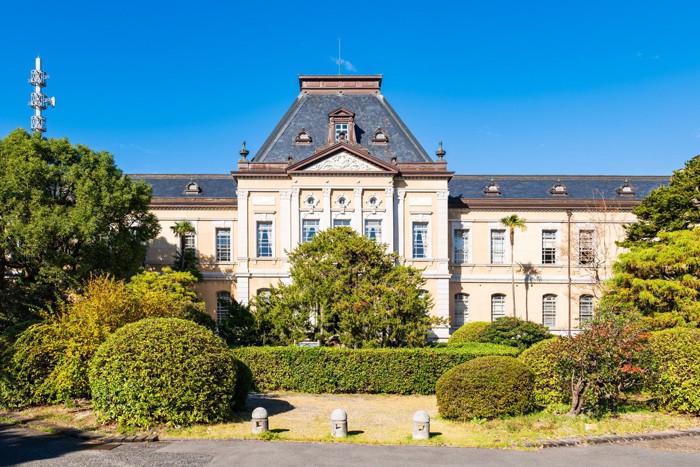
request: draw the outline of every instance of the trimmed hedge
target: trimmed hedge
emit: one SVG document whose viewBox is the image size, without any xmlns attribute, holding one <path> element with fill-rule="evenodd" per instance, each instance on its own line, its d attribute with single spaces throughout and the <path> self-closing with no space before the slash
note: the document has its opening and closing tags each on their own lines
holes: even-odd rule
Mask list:
<svg viewBox="0 0 700 467">
<path fill-rule="evenodd" d="M 241 369 L 225 343 L 211 331 L 190 321 L 173 318 L 150 318 L 126 325 L 115 332 L 100 346 L 90 363 L 90 383 L 94 406 L 103 418 L 117 421 L 120 425 L 140 427 L 145 427 L 163 423 L 171 425 L 189 425 L 195 423 L 212 423 L 230 419 L 236 404 L 236 375 Z M 243 396 L 239 393 L 239 404 Z"/>
<path fill-rule="evenodd" d="M 461 345 L 466 342 L 480 342 L 486 330 L 492 323 L 480 321 L 466 323 L 456 330 L 450 337 L 448 342 L 448 346 L 456 346 Z"/>
<path fill-rule="evenodd" d="M 231 350 L 235 357 L 247 365 L 253 373 L 254 388 L 259 391 L 288 390 L 307 393 L 379 393 L 402 394 L 434 394 L 436 382 L 441 375 L 455 366 L 480 356 L 491 355 L 517 355 L 519 350 L 506 346 L 475 343 L 467 346 L 456 348 L 361 349 L 280 347 L 248 347 Z"/>
<path fill-rule="evenodd" d="M 700 415 L 700 329 L 688 328 L 674 328 L 651 334 L 650 342 L 654 362 L 656 366 L 656 376 L 652 384 L 652 391 L 659 406 L 667 410 Z"/>
<path fill-rule="evenodd" d="M 570 394 L 566 393 L 564 389 L 566 382 L 562 381 L 555 371 L 555 365 L 560 355 L 562 347 L 562 338 L 553 338 L 539 342 L 522 352 L 518 358 L 535 376 L 535 382 L 533 394 L 534 399 L 537 404 L 544 406 L 554 403 L 561 403 L 570 398 Z"/>
<path fill-rule="evenodd" d="M 507 415 L 520 415 L 530 412 L 534 407 L 532 392 L 534 385 L 534 375 L 516 358 L 500 356 L 478 358 L 458 366 L 448 371 L 436 382 L 436 397 L 440 415 L 449 419 L 469 420 L 475 418 L 494 418 Z"/>
<path fill-rule="evenodd" d="M 480 342 L 488 342 L 503 345 L 508 345 L 519 348 L 523 350 L 528 348 L 536 343 L 553 337 L 548 328 L 540 324 L 530 321 L 526 321 L 516 317 L 501 317 L 492 322 L 483 332 Z"/>
</svg>

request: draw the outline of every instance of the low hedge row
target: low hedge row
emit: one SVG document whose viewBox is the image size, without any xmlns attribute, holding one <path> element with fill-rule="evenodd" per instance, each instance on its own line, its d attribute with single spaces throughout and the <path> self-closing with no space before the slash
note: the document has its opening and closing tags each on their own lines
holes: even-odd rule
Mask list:
<svg viewBox="0 0 700 467">
<path fill-rule="evenodd" d="M 286 390 L 310 393 L 378 393 L 401 394 L 434 394 L 436 382 L 440 376 L 453 367 L 477 357 L 494 355 L 517 356 L 519 350 L 512 347 L 490 344 L 475 343 L 457 348 L 366 349 L 275 347 L 248 347 L 233 349 L 234 356 L 248 366 L 253 373 L 254 389 L 260 391 Z"/>
</svg>

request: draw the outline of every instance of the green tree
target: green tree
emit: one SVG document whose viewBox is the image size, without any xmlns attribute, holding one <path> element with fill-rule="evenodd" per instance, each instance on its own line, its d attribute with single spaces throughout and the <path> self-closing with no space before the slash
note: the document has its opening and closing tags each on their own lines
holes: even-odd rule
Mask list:
<svg viewBox="0 0 700 467">
<path fill-rule="evenodd" d="M 196 234 L 195 228 L 191 222 L 186 220 L 174 222 L 176 223 L 170 227 L 172 232 L 179 240 L 179 249 L 175 256 L 175 261 L 174 268 L 179 271 L 187 271 L 193 273 L 197 278 L 201 280 L 201 275 L 198 270 L 198 259 L 195 252 L 186 249 L 186 237 L 191 234 Z"/>
<path fill-rule="evenodd" d="M 700 155 L 686 162 L 685 168 L 675 171 L 668 185 L 660 187 L 650 193 L 633 211 L 638 221 L 626 226 L 626 239 L 621 245 L 628 247 L 652 243 L 660 232 L 669 231 L 686 230 L 700 224 Z"/>
<path fill-rule="evenodd" d="M 418 269 L 398 264 L 398 256 L 394 253 L 385 253 L 385 246 L 363 237 L 346 226 L 323 231 L 315 235 L 312 241 L 301 245 L 289 254 L 293 282 L 288 285 L 282 283 L 271 289 L 269 297 L 253 299 L 260 336 L 265 344 L 284 344 L 309 338 L 325 341 L 335 336 L 344 344 L 353 347 L 396 347 L 424 345 L 433 320 L 429 317 L 430 297 L 420 290 L 425 281 Z"/>
<path fill-rule="evenodd" d="M 37 309 L 52 307 L 93 274 L 108 273 L 118 278 L 128 278 L 142 267 L 147 248 L 147 242 L 155 237 L 160 229 L 157 220 L 148 210 L 152 188 L 143 182 L 133 182 L 116 167 L 112 156 L 106 152 L 97 152 L 79 144 L 74 146 L 66 139 L 45 139 L 39 134 L 31 135 L 19 128 L 0 141 L 0 328 L 35 315 Z"/>
<path fill-rule="evenodd" d="M 508 216 L 500 219 L 500 223 L 507 227 L 509 229 L 510 249 L 510 261 L 511 277 L 512 293 L 513 315 L 515 318 L 516 314 L 515 285 L 515 279 L 514 274 L 515 270 L 514 253 L 515 231 L 517 229 L 524 231 L 527 229 L 526 224 L 526 219 L 522 218 L 515 214 Z"/>
<path fill-rule="evenodd" d="M 681 324 L 693 326 L 700 326 L 700 229 L 671 232 L 658 232 L 658 241 L 648 244 L 638 244 L 628 252 L 620 255 L 618 261 L 613 264 L 614 276 L 606 284 L 600 307 L 618 313 L 638 313 L 646 317 L 652 328 L 666 328 Z"/>
</svg>

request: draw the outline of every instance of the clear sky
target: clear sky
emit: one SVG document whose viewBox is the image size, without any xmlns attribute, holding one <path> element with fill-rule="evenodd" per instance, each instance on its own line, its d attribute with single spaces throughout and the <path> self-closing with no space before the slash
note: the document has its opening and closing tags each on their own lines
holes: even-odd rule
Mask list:
<svg viewBox="0 0 700 467">
<path fill-rule="evenodd" d="M 235 168 L 242 139 L 254 154 L 298 94 L 297 74 L 337 74 L 338 37 L 342 39 L 343 74 L 383 74 L 383 93 L 431 156 L 442 139 L 449 169 L 461 174 L 573 174 L 666 175 L 700 152 L 700 4 L 696 1 L 501 1 L 414 2 L 410 1 L 297 2 L 208 0 L 196 2 L 116 1 L 5 2 L 0 17 L 0 138 L 17 127 L 28 128 L 33 110 L 27 105 L 32 88 L 27 81 L 38 53 L 50 77 L 45 93 L 56 97 L 57 107 L 46 111 L 48 137 L 62 137 L 113 153 L 119 166 L 129 173 L 226 173 Z"/>
</svg>

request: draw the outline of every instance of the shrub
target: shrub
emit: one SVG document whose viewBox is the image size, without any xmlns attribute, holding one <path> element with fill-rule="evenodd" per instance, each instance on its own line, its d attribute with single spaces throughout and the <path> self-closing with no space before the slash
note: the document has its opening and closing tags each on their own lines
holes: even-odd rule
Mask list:
<svg viewBox="0 0 700 467">
<path fill-rule="evenodd" d="M 230 346 L 246 346 L 255 345 L 259 340 L 257 336 L 255 319 L 250 310 L 248 305 L 239 303 L 235 300 L 231 300 L 227 308 L 228 316 L 217 324 L 217 332 L 226 342 Z"/>
<path fill-rule="evenodd" d="M 459 345 L 465 342 L 480 342 L 486 328 L 490 327 L 490 323 L 486 322 L 474 321 L 476 322 L 469 322 L 463 325 L 450 336 L 448 343 L 449 346 Z"/>
<path fill-rule="evenodd" d="M 519 318 L 513 317 L 504 317 L 494 320 L 484 331 L 480 341 L 503 345 L 509 345 L 523 350 L 540 341 L 553 337 L 553 336 L 545 326 L 529 321 L 525 321 Z"/>
<path fill-rule="evenodd" d="M 253 374 L 255 389 L 260 391 L 287 390 L 309 393 L 380 393 L 403 394 L 434 394 L 436 380 L 446 371 L 459 364 L 483 355 L 517 355 L 518 351 L 510 347 L 487 344 L 473 343 L 462 348 L 369 349 L 277 347 L 246 347 L 234 349 L 233 354 L 249 367 Z"/>
<path fill-rule="evenodd" d="M 90 385 L 93 396 L 93 403 L 103 419 L 115 420 L 121 425 L 143 427 L 163 423 L 170 425 L 189 425 L 193 423 L 211 423 L 229 419 L 234 409 L 237 364 L 235 359 L 222 340 L 209 330 L 190 321 L 173 318 L 157 318 L 144 320 L 124 326 L 113 334 L 101 345 L 90 364 Z"/>
<path fill-rule="evenodd" d="M 670 410 L 698 415 L 700 411 L 700 329 L 682 328 L 675 328 L 654 333 L 650 339 L 652 355 L 656 366 L 656 375 L 652 384 L 652 391 L 660 407 Z"/>
<path fill-rule="evenodd" d="M 560 338 L 553 338 L 538 342 L 521 353 L 518 358 L 535 376 L 533 395 L 535 403 L 544 406 L 554 403 L 561 403 L 568 399 L 569 395 L 564 388 L 566 383 L 562 379 L 555 371 L 555 366 L 561 352 L 562 342 Z"/>
<path fill-rule="evenodd" d="M 436 385 L 436 395 L 439 412 L 443 417 L 450 419 L 469 420 L 475 418 L 485 418 L 489 419 L 507 415 L 523 415 L 534 408 L 532 393 L 534 385 L 534 375 L 517 358 L 500 356 L 478 358 L 455 367 L 441 376 Z"/>
</svg>

